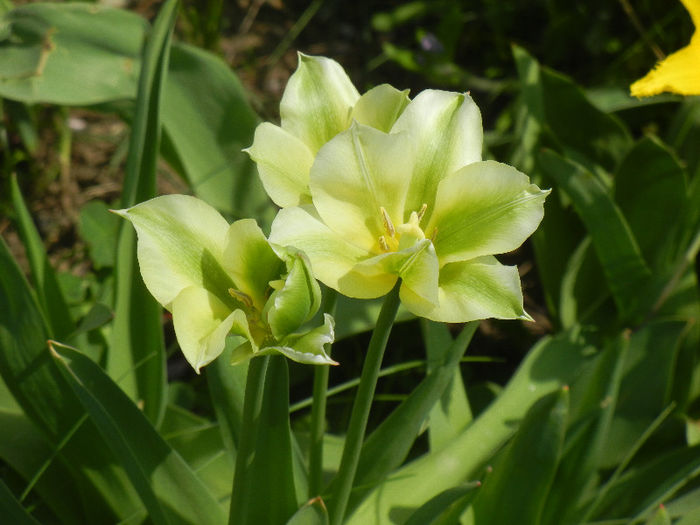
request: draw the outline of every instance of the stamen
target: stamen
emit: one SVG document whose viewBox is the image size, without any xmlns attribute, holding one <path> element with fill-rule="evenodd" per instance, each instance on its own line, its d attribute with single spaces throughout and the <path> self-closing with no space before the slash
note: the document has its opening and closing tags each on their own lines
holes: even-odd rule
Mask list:
<svg viewBox="0 0 700 525">
<path fill-rule="evenodd" d="M 419 211 L 417 216 L 419 221 L 422 219 L 427 209 L 427 203 L 424 203 L 421 207 Z"/>
<path fill-rule="evenodd" d="M 380 236 L 379 238 L 379 242 L 381 249 L 388 252 L 389 251 L 389 247 L 384 236 Z"/>
<path fill-rule="evenodd" d="M 389 236 L 393 238 L 396 232 L 393 224 L 389 216 L 384 207 L 380 207 L 380 211 L 382 215 L 385 230 L 389 235 Z"/>
<path fill-rule="evenodd" d="M 433 231 L 430 238 L 431 242 L 435 242 L 437 236 L 438 230 L 436 226 L 433 230 Z"/>
<path fill-rule="evenodd" d="M 233 288 L 229 288 L 228 291 L 231 296 L 235 299 L 241 302 L 246 306 L 250 308 L 253 307 L 253 302 L 251 297 L 243 292 L 240 291 Z"/>
</svg>

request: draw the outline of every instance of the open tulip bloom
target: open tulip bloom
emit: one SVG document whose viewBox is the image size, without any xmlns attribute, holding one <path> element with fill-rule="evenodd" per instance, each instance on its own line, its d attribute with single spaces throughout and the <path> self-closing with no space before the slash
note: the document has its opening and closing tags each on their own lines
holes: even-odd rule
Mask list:
<svg viewBox="0 0 700 525">
<path fill-rule="evenodd" d="M 427 89 L 405 105 L 406 94 L 383 86 L 359 97 L 339 65 L 327 59 L 300 56 L 300 68 L 292 77 L 283 98 L 281 127 L 261 123 L 249 153 L 256 162 L 271 198 L 283 208 L 272 223 L 271 242 L 300 249 L 309 256 L 316 278 L 344 295 L 356 298 L 374 298 L 386 294 L 401 278 L 400 300 L 414 314 L 441 322 L 461 322 L 492 317 L 530 319 L 525 312 L 517 267 L 501 265 L 493 255 L 512 251 L 534 232 L 543 217 L 543 205 L 547 192 L 530 183 L 529 178 L 506 164 L 481 160 L 483 134 L 480 112 L 469 95 Z M 305 106 L 305 111 L 290 112 L 286 103 L 292 99 Z"/>
<path fill-rule="evenodd" d="M 147 288 L 158 302 L 172 313 L 176 336 L 186 358 L 196 371 L 216 358 L 224 350 L 227 335 L 241 336 L 243 341 L 233 352 L 232 361 L 236 363 L 257 355 L 280 353 L 298 362 L 314 364 L 337 364 L 325 353 L 324 346 L 332 342 L 334 337 L 333 318 L 328 315 L 324 315 L 324 324 L 316 328 L 297 332 L 318 311 L 321 295 L 319 285 L 313 277 L 306 256 L 297 250 L 271 245 L 253 219 L 242 219 L 230 225 L 217 211 L 199 199 L 182 195 L 166 195 L 116 212 L 134 225 L 138 236 L 137 254 L 141 273 Z"/>
</svg>

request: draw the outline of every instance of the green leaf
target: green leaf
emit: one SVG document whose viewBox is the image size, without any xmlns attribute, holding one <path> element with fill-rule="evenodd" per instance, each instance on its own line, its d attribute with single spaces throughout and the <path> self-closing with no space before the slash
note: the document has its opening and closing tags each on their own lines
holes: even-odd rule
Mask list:
<svg viewBox="0 0 700 525">
<path fill-rule="evenodd" d="M 370 491 L 376 485 L 403 463 L 420 432 L 422 426 L 432 409 L 443 395 L 453 379 L 455 370 L 459 371 L 459 364 L 479 323 L 473 322 L 466 325 L 458 337 L 450 345 L 442 357 L 439 365 L 434 368 L 399 406 L 368 436 L 363 445 L 354 482 L 355 487 L 350 502 L 351 509 L 357 506 Z M 392 443 L 389 448 L 386 443 Z"/>
<path fill-rule="evenodd" d="M 584 223 L 590 236 L 621 315 L 628 320 L 647 312 L 653 297 L 650 288 L 651 273 L 642 256 L 636 241 L 624 217 L 601 182 L 579 165 L 558 155 L 547 149 L 538 155 L 538 163 L 545 172 L 554 179 L 572 200 L 574 207 Z"/>
<path fill-rule="evenodd" d="M 108 207 L 103 201 L 95 200 L 87 203 L 80 209 L 80 230 L 81 236 L 88 246 L 91 260 L 95 269 L 109 268 L 114 266 L 117 246 L 115 240 L 119 232 L 120 220 L 108 211 Z"/>
<path fill-rule="evenodd" d="M 287 525 L 328 525 L 329 521 L 328 513 L 323 501 L 320 497 L 316 497 L 308 502 L 297 511 L 287 523 Z"/>
<path fill-rule="evenodd" d="M 460 513 L 455 513 L 453 508 L 460 507 L 462 511 L 467 507 L 478 493 L 477 489 L 481 486 L 481 482 L 471 482 L 447 490 L 435 496 L 411 514 L 405 522 L 405 525 L 432 525 L 454 523 L 446 519 L 448 515 L 456 514 L 457 520 Z M 396 509 L 393 516 L 397 518 L 401 509 Z"/>
<path fill-rule="evenodd" d="M 39 522 L 31 516 L 23 506 L 19 503 L 2 479 L 0 479 L 0 512 L 2 515 L 4 520 L 6 520 L 10 523 L 18 525 L 39 525 Z"/>
<path fill-rule="evenodd" d="M 10 183 L 13 206 L 17 215 L 19 231 L 22 237 L 29 261 L 38 299 L 45 315 L 53 337 L 62 338 L 74 331 L 75 327 L 74 323 L 70 316 L 67 304 L 59 286 L 55 273 L 49 262 L 42 242 L 23 199 L 16 177 L 13 175 L 10 179 Z"/>
<path fill-rule="evenodd" d="M 370 522 L 377 516 L 386 518 L 393 507 L 416 508 L 432 497 L 470 477 L 475 477 L 490 459 L 516 431 L 514 423 L 523 418 L 527 410 L 540 398 L 574 381 L 587 361 L 586 350 L 590 348 L 575 331 L 567 331 L 555 337 L 544 339 L 532 349 L 499 397 L 457 437 L 442 449 L 424 456 L 393 472 L 385 481 L 375 488 L 350 518 L 348 523 L 361 525 Z"/>
<path fill-rule="evenodd" d="M 484 525 L 514 523 L 525 525 L 535 525 L 540 523 L 540 517 L 544 509 L 547 494 L 552 484 L 562 450 L 567 420 L 569 400 L 568 386 L 550 394 L 541 399 L 530 408 L 513 439 L 494 465 L 492 473 L 488 476 L 473 503 L 475 522 Z"/>
<path fill-rule="evenodd" d="M 51 347 L 54 359 L 61 374 L 86 410 L 90 418 L 98 428 L 103 438 L 123 466 L 149 513 L 149 517 L 157 524 L 174 522 L 222 524 L 225 518 L 222 507 L 178 453 L 167 444 L 144 415 L 119 387 L 97 365 L 74 349 L 55 343 Z"/>
<path fill-rule="evenodd" d="M 20 6 L 3 15 L 0 25 L 11 27 L 12 35 L 0 42 L 0 96 L 31 103 L 49 102 L 64 105 L 76 105 L 93 104 L 110 100 L 133 98 L 138 74 L 138 61 L 147 23 L 143 18 L 129 11 L 81 3 L 61 4 L 36 3 Z"/>
<path fill-rule="evenodd" d="M 267 220 L 272 220 L 270 214 L 273 210 L 258 178 L 253 163 L 241 150 L 252 143 L 257 117 L 248 103 L 246 94 L 239 80 L 226 63 L 212 54 L 180 43 L 172 48 L 167 82 L 164 87 L 162 106 L 162 120 L 165 137 L 163 155 L 173 166 L 180 167 L 180 174 L 188 181 L 196 195 L 220 210 L 237 218 L 249 216 L 256 217 L 267 214 Z"/>
<path fill-rule="evenodd" d="M 650 137 L 646 137 L 638 142 L 624 159 L 614 177 L 614 197 L 638 242 L 641 252 L 652 268 L 657 271 L 665 271 L 681 254 L 676 251 L 684 248 L 679 242 L 681 238 L 679 228 L 686 228 L 685 217 L 689 203 L 685 172 L 671 151 L 659 141 Z"/>
<path fill-rule="evenodd" d="M 104 519 L 107 515 L 119 520 L 138 513 L 141 506 L 122 469 L 114 463 L 114 457 L 107 449 L 94 445 L 102 441 L 96 428 L 84 420 L 84 410 L 50 359 L 46 346 L 48 335 L 43 316 L 24 277 L 11 256 L 4 242 L 0 240 L 0 373 L 6 385 L 24 412 L 39 429 L 44 439 L 58 449 L 67 463 L 73 466 L 87 521 Z"/>
<path fill-rule="evenodd" d="M 265 379 L 265 387 L 255 443 L 255 454 L 249 475 L 251 484 L 247 520 L 234 523 L 257 525 L 278 525 L 289 519 L 298 508 L 294 481 L 292 444 L 289 417 L 289 390 L 288 365 L 285 357 L 272 355 L 270 359 Z"/>
<path fill-rule="evenodd" d="M 138 271 L 136 259 L 135 233 L 130 226 L 124 225 L 119 235 L 116 270 L 115 321 L 107 363 L 107 368 L 112 378 L 118 378 L 127 393 L 143 402 L 144 412 L 156 425 L 163 417 L 166 395 L 165 351 L 161 326 L 161 311 L 144 286 Z M 122 209 L 156 195 L 156 166 L 158 159 L 161 126 L 160 113 L 161 96 L 168 65 L 170 42 L 177 13 L 178 0 L 169 0 L 162 7 L 144 47 L 135 109 L 132 124 L 121 203 Z"/>
</svg>

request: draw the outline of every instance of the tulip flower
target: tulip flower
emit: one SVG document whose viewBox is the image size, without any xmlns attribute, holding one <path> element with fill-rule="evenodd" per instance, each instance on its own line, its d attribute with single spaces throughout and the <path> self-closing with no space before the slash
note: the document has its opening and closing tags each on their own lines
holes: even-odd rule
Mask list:
<svg viewBox="0 0 700 525">
<path fill-rule="evenodd" d="M 289 80 L 280 103 L 281 125 L 277 126 L 270 123 L 261 123 L 256 130 L 253 145 L 246 150 L 257 164 L 260 177 L 266 191 L 272 200 L 280 207 L 309 203 L 311 199 L 308 185 L 310 168 L 319 149 L 337 134 L 349 128 L 353 121 L 374 127 L 383 131 L 389 130 L 408 103 L 408 92 L 398 90 L 385 84 L 376 87 L 361 96 L 339 64 L 329 58 L 308 56 L 300 53 L 298 68 Z"/>
<path fill-rule="evenodd" d="M 369 298 L 384 296 L 401 278 L 400 299 L 413 314 L 441 322 L 463 322 L 491 317 L 530 319 L 524 310 L 518 268 L 500 264 L 494 256 L 516 249 L 538 226 L 543 216 L 543 203 L 547 194 L 514 168 L 497 162 L 481 160 L 483 134 L 480 113 L 469 95 L 427 89 L 409 103 L 387 132 L 356 121 L 320 146 L 309 171 L 308 198 L 282 209 L 274 220 L 270 241 L 303 250 L 310 259 L 316 278 L 348 297 Z"/>
<path fill-rule="evenodd" d="M 319 309 L 320 289 L 312 275 L 306 255 L 296 250 L 270 244 L 254 220 L 245 218 L 230 225 L 215 209 L 199 199 L 182 195 L 168 195 L 155 198 L 127 209 L 114 212 L 132 222 L 138 235 L 137 254 L 140 269 L 145 285 L 156 300 L 172 314 L 176 336 L 185 357 L 196 371 L 220 355 L 230 335 L 240 336 L 242 343 L 233 351 L 232 362 L 237 363 L 252 357 L 276 352 L 298 362 L 314 364 L 336 364 L 325 352 L 324 345 L 331 343 L 334 337 L 333 319 L 326 314 L 323 326 L 299 331 Z"/>
<path fill-rule="evenodd" d="M 684 47 L 666 58 L 644 77 L 633 84 L 630 89 L 633 96 L 644 97 L 655 95 L 664 92 L 670 92 L 685 95 L 700 95 L 700 33 L 696 30 L 700 22 L 700 0 L 681 0 L 690 15 L 696 29 L 688 46 Z"/>
</svg>

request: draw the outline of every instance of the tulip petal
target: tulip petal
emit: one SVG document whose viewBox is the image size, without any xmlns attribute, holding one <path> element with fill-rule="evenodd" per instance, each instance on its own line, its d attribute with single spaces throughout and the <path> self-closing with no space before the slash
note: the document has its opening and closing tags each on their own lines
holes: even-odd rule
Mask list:
<svg viewBox="0 0 700 525">
<path fill-rule="evenodd" d="M 351 118 L 361 124 L 369 126 L 384 132 L 389 132 L 396 121 L 410 101 L 408 94 L 409 90 L 400 91 L 388 84 L 382 84 L 371 89 L 362 95 L 354 107 L 352 113 Z"/>
<path fill-rule="evenodd" d="M 307 146 L 300 140 L 283 129 L 270 123 L 262 123 L 256 128 L 253 145 L 245 150 L 257 165 L 259 175 L 266 192 L 275 203 L 282 208 L 310 202 L 310 195 L 308 187 L 309 172 L 314 159 L 313 155 Z"/>
<path fill-rule="evenodd" d="M 269 287 L 269 282 L 278 278 L 283 268 L 283 262 L 273 251 L 263 233 L 254 219 L 242 219 L 231 224 L 227 232 L 223 256 L 224 268 L 233 278 L 237 290 L 248 295 L 257 309 L 261 311 L 267 299 L 267 294 Z"/>
<path fill-rule="evenodd" d="M 387 134 L 367 126 L 353 124 L 350 129 L 338 135 L 320 150 L 311 171 L 310 184 L 314 204 L 320 216 L 329 227 L 349 241 L 370 251 L 380 253 L 379 237 L 387 234 L 381 209 L 385 209 L 392 221 L 398 225 L 404 222 L 403 202 L 407 191 L 406 174 L 410 172 L 412 164 L 411 150 L 407 134 Z"/>
<path fill-rule="evenodd" d="M 311 262 L 313 273 L 321 282 L 347 296 L 357 298 L 375 298 L 386 294 L 396 282 L 397 276 L 384 274 L 368 277 L 353 270 L 357 263 L 371 256 L 368 251 L 349 242 L 332 230 L 322 222 L 313 206 L 301 206 L 281 209 L 273 221 L 270 242 L 283 246 L 289 246 L 303 251 Z"/>
<path fill-rule="evenodd" d="M 138 234 L 137 254 L 142 277 L 148 289 L 158 302 L 167 309 L 182 290 L 190 286 L 202 287 L 233 308 L 236 304 L 226 291 L 234 284 L 222 267 L 222 250 L 229 225 L 225 219 L 213 208 L 201 200 L 186 195 L 167 195 L 158 197 L 116 213 L 132 222 Z"/>
<path fill-rule="evenodd" d="M 305 143 L 314 155 L 328 140 L 349 127 L 351 110 L 359 98 L 359 94 L 342 67 L 336 62 L 328 58 L 309 56 L 299 53 L 299 64 L 297 70 L 290 78 L 283 95 L 280 106 L 281 127 Z"/>
<path fill-rule="evenodd" d="M 435 90 L 424 90 L 405 109 L 391 130 L 392 134 L 404 131 L 409 134 L 411 144 L 410 149 L 414 151 L 415 161 L 405 208 L 407 212 L 418 210 L 424 203 L 428 205 L 426 221 L 434 209 L 433 205 L 437 186 L 441 180 L 463 166 L 481 160 L 483 136 L 481 116 L 478 108 L 469 95 Z"/>
<path fill-rule="evenodd" d="M 451 262 L 467 260 L 484 255 L 504 253 L 514 250 L 536 229 L 543 217 L 543 204 L 548 191 L 543 191 L 529 181 L 528 177 L 510 166 L 492 161 L 481 161 L 464 167 L 440 183 L 435 203 L 436 208 L 426 229 L 426 235 L 434 235 L 434 243 L 441 265 Z"/>
<path fill-rule="evenodd" d="M 700 25 L 700 3 L 696 0 L 681 0 L 689 14 L 696 29 L 692 37 L 689 45 L 670 55 L 660 63 L 644 77 L 633 84 L 630 89 L 633 96 L 644 97 L 655 95 L 664 92 L 671 92 L 683 95 L 700 95 L 700 34 L 697 29 Z"/>
<path fill-rule="evenodd" d="M 685 95 L 700 95 L 700 35 L 695 35 L 689 45 L 670 55 L 658 64 L 646 76 L 631 85 L 631 95 L 638 97 L 646 97 L 656 95 L 665 92 L 670 92 Z"/>
<path fill-rule="evenodd" d="M 439 288 L 438 294 L 439 302 L 438 306 L 433 306 L 413 293 L 410 289 L 402 287 L 400 291 L 400 298 L 405 307 L 416 315 L 440 322 L 467 322 L 473 320 L 491 318 L 532 320 L 525 312 L 517 267 L 501 265 L 494 257 L 487 256 L 467 261 L 451 263 L 440 269 Z"/>
<path fill-rule="evenodd" d="M 321 291 L 319 286 L 312 274 L 306 257 L 301 251 L 296 254 L 288 257 L 287 264 L 288 273 L 282 282 L 282 287 L 272 293 L 265 307 L 266 318 L 271 330 L 276 339 L 280 340 L 296 330 L 316 313 L 320 304 Z"/>
<path fill-rule="evenodd" d="M 176 336 L 185 357 L 197 373 L 204 366 L 219 356 L 224 349 L 227 336 L 234 322 L 234 313 L 214 295 L 201 287 L 191 286 L 182 290 L 172 303 L 173 321 Z"/>
<path fill-rule="evenodd" d="M 325 352 L 325 345 L 334 343 L 334 319 L 329 315 L 324 313 L 324 324 L 316 328 L 302 334 L 297 334 L 290 336 L 283 340 L 281 345 L 265 348 L 261 352 L 275 351 L 281 353 L 290 359 L 299 363 L 317 365 L 339 365 Z"/>
<path fill-rule="evenodd" d="M 411 247 L 397 252 L 382 254 L 366 260 L 356 266 L 355 271 L 366 276 L 374 276 L 384 274 L 393 274 L 402 278 L 402 287 L 409 288 L 415 296 L 432 305 L 436 305 L 438 301 L 438 280 L 439 268 L 438 259 L 432 244 L 429 239 L 423 239 Z"/>
</svg>

